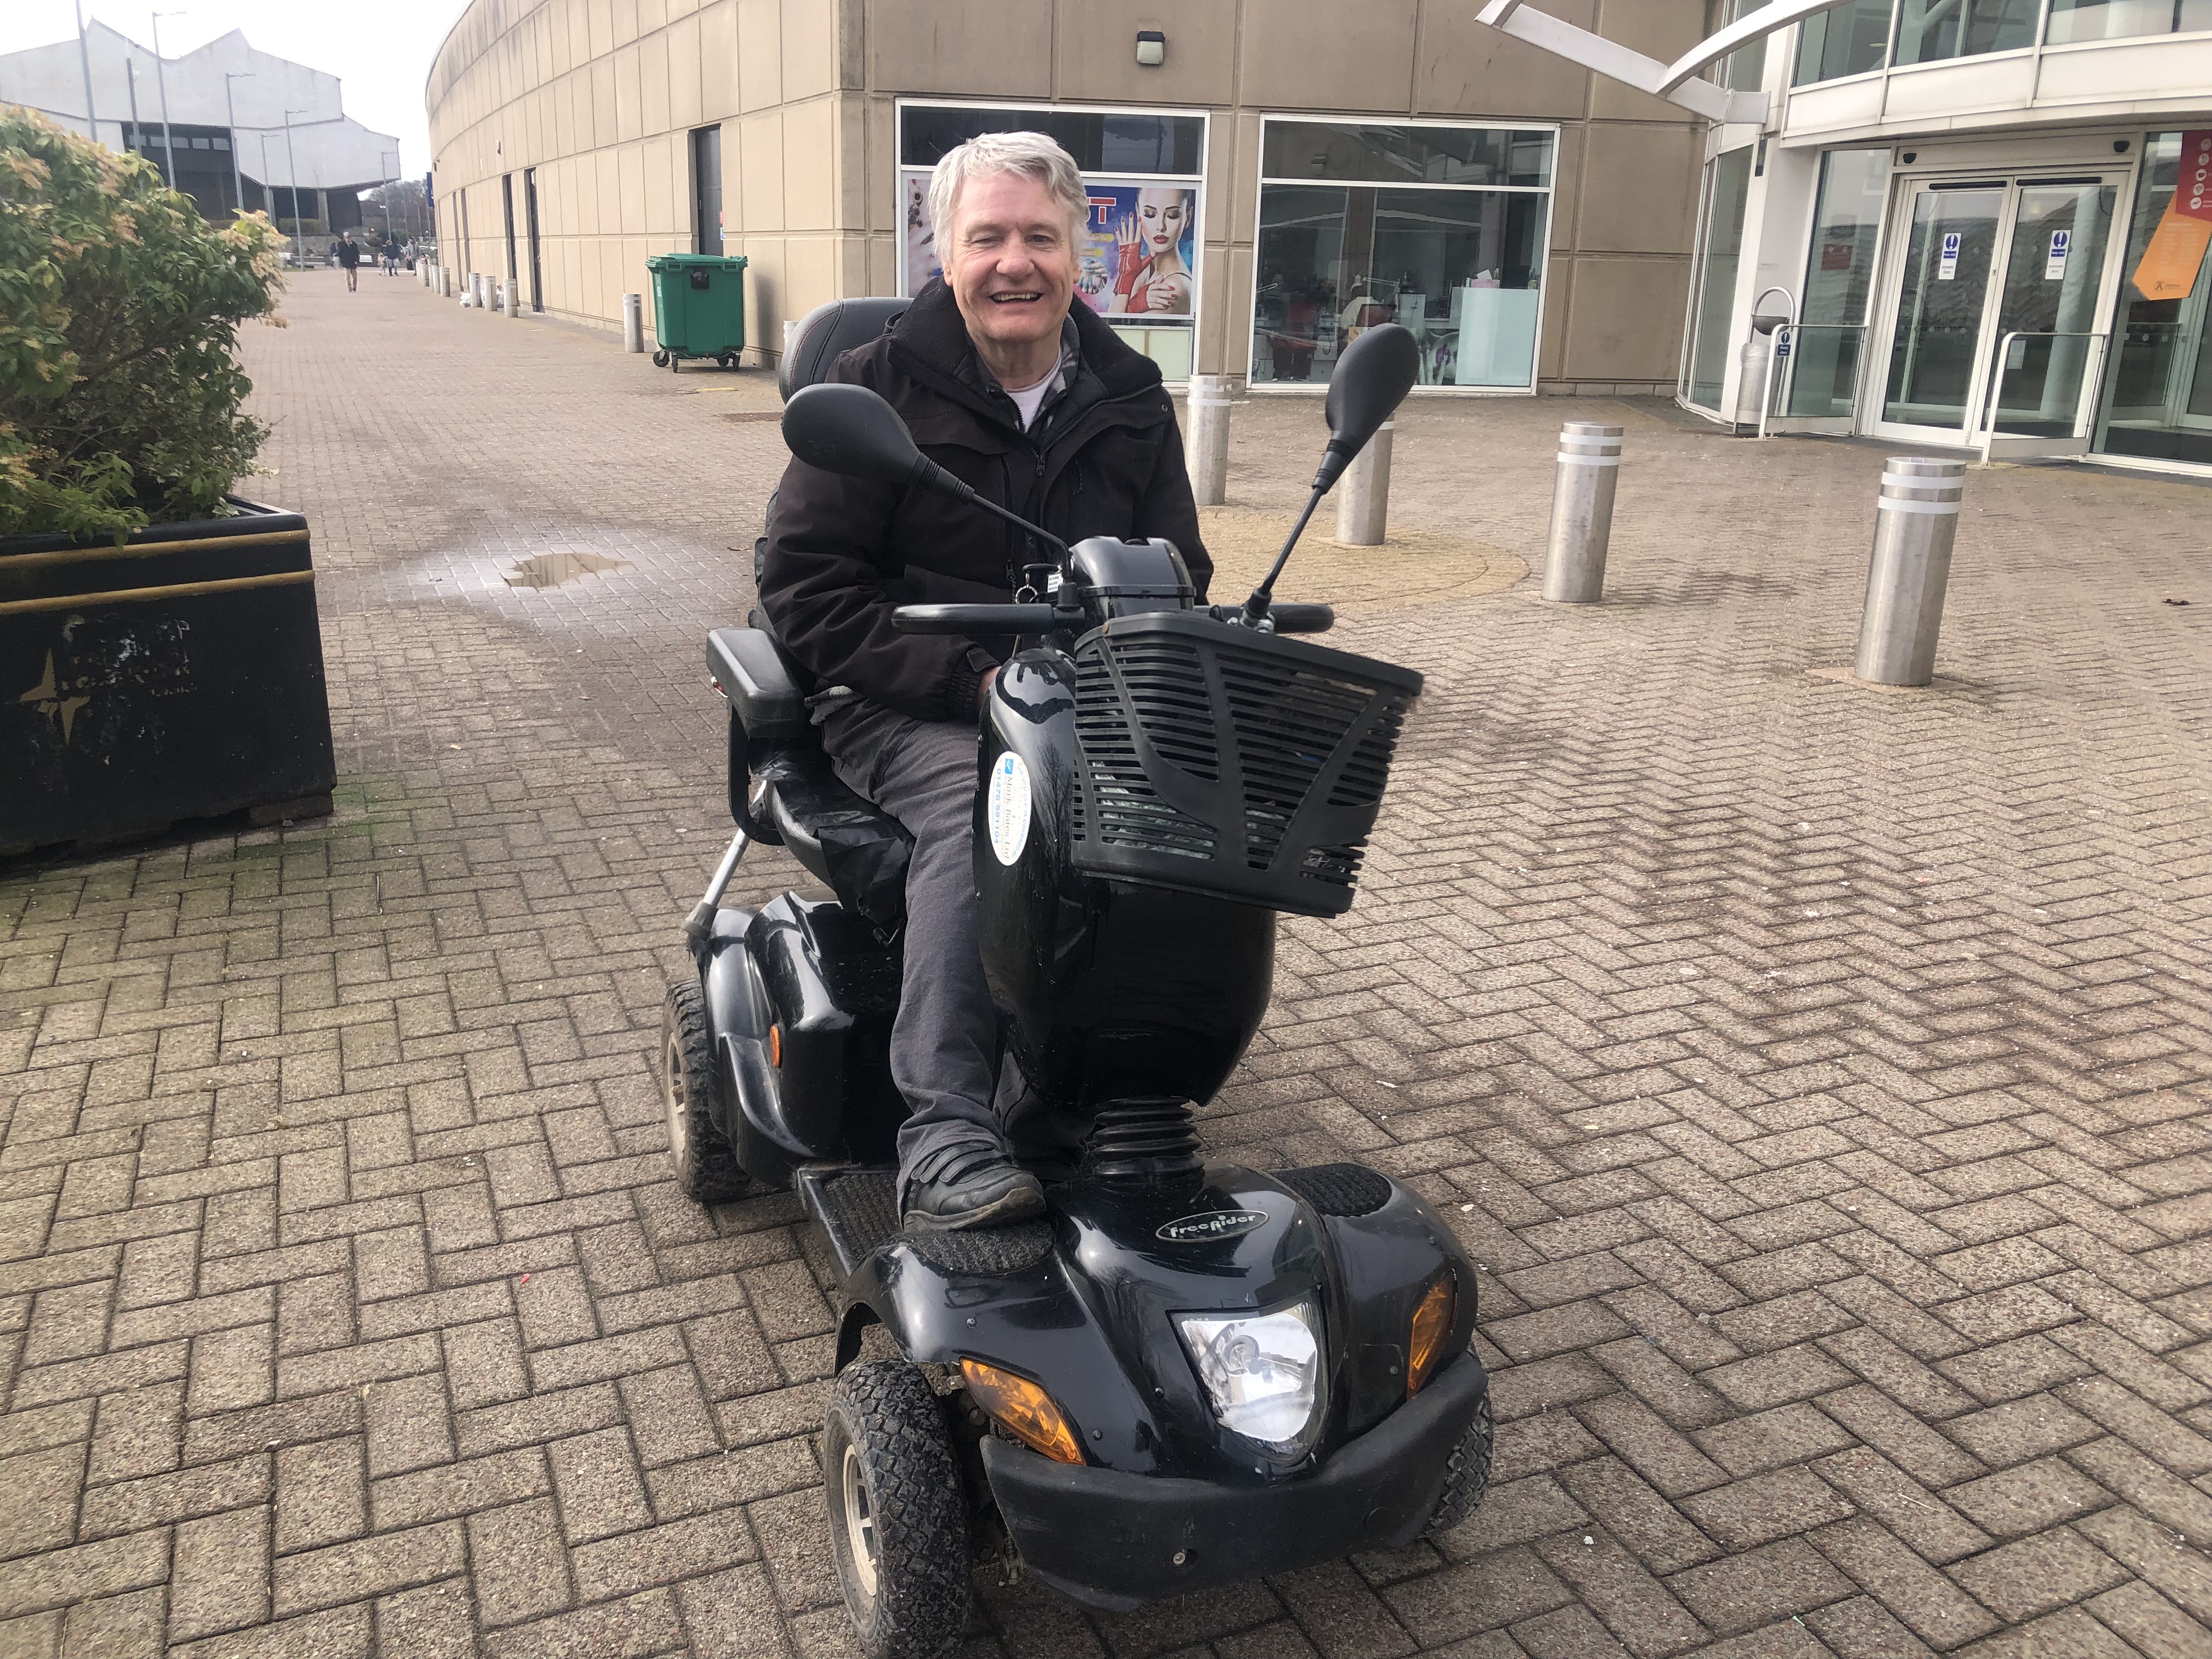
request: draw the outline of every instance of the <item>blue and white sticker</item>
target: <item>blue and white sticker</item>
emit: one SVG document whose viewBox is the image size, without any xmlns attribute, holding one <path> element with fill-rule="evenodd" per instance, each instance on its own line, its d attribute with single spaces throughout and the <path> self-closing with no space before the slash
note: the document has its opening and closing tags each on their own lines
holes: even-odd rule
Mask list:
<svg viewBox="0 0 2212 1659">
<path fill-rule="evenodd" d="M 1028 769 L 1019 756 L 1011 751 L 1003 753 L 992 768 L 985 811 L 993 853 L 1003 866 L 1012 866 L 1019 859 L 1026 845 L 1033 810 Z"/>
<path fill-rule="evenodd" d="M 2045 276 L 2045 281 L 2062 280 L 2064 276 L 2070 251 L 2070 232 L 2063 228 L 2051 232 Z"/>
<path fill-rule="evenodd" d="M 1937 281 L 1954 281 L 1962 246 L 1962 234 L 1957 232 L 1949 232 L 1942 234 Z"/>
</svg>

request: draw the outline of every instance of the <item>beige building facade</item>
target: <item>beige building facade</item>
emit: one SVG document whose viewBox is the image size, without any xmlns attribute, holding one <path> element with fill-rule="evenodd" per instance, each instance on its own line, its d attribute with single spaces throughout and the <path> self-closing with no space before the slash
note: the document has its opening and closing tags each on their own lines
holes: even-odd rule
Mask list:
<svg viewBox="0 0 2212 1659">
<path fill-rule="evenodd" d="M 1479 25 L 1468 0 L 472 0 L 440 50 L 427 88 L 443 257 L 454 269 L 514 276 L 533 309 L 596 325 L 617 325 L 624 293 L 652 294 L 643 262 L 657 252 L 730 252 L 747 258 L 749 358 L 774 362 L 786 323 L 833 296 L 913 292 L 933 265 L 919 183 L 942 149 L 978 131 L 1038 126 L 1067 143 L 1092 190 L 1079 286 L 1085 298 L 1178 380 L 1196 369 L 1283 388 L 1321 385 L 1340 344 L 1376 321 L 1403 320 L 1422 338 L 1425 385 L 1468 392 L 1674 391 L 1680 367 L 1706 134 L 1695 116 Z M 1708 18 L 1705 0 L 1531 0 L 1536 6 L 1664 59 L 1695 44 Z"/>
</svg>

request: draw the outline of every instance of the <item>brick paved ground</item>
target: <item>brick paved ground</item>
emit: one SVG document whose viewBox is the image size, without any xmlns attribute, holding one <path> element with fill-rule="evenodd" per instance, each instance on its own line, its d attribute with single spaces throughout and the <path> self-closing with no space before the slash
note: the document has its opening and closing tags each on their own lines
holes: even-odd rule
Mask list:
<svg viewBox="0 0 2212 1659">
<path fill-rule="evenodd" d="M 1527 558 L 1540 548 L 1555 420 L 1608 411 L 1630 428 L 1610 605 L 1546 608 L 1529 584 L 1355 615 L 1345 636 L 1430 672 L 1358 909 L 1340 924 L 1290 923 L 1268 1029 L 1205 1125 L 1217 1151 L 1260 1162 L 1355 1156 L 1409 1179 L 1454 1218 L 1486 1273 L 1481 1337 L 1502 1416 L 1491 1499 L 1444 1541 L 1106 1620 L 988 1578 L 970 1655 L 1881 1657 L 2203 1659 L 2212 1648 L 2212 605 L 2202 489 L 2068 469 L 1973 476 L 1936 691 L 1881 696 L 1808 673 L 1848 660 L 1879 450 L 1838 444 L 1738 444 L 1645 408 L 1423 402 L 1398 434 L 1400 520 Z M 258 494 L 313 516 L 343 785 L 331 821 L 0 871 L 0 1656 L 830 1655 L 849 1650 L 824 1547 L 813 1448 L 830 1350 L 822 1257 L 784 1197 L 696 1212 L 668 1186 L 648 1063 L 677 929 L 720 841 L 719 713 L 697 664 L 700 631 L 746 608 L 750 543 L 781 453 L 763 377 L 669 376 L 592 337 L 462 312 L 410 283 L 313 272 L 246 349 L 276 437 Z M 1247 514 L 1287 503 L 1316 447 L 1312 403 L 1239 408 L 1236 490 Z M 556 588 L 510 589 L 498 574 L 524 555 L 583 551 L 625 565 Z M 741 899 L 793 878 L 768 853 L 744 866 Z"/>
</svg>

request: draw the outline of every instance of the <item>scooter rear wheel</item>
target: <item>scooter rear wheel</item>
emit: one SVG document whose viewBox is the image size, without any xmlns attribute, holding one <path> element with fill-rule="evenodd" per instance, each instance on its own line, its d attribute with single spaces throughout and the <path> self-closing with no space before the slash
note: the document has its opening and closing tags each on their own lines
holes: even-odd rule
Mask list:
<svg viewBox="0 0 2212 1659">
<path fill-rule="evenodd" d="M 720 1086 L 702 989 L 696 980 L 672 983 L 664 1001 L 660 1056 L 660 1080 L 674 1173 L 680 1189 L 694 1201 L 712 1206 L 743 1196 L 750 1184 L 730 1140 L 720 1127 L 714 1108 Z"/>
<path fill-rule="evenodd" d="M 828 1518 L 832 1551 L 849 1613 L 868 1659 L 934 1659 L 960 1637 L 968 1619 L 970 1565 L 967 1504 L 957 1462 L 939 1402 L 920 1370 L 901 1361 L 878 1361 L 851 1364 L 838 1378 L 828 1411 L 823 1439 Z"/>
<path fill-rule="evenodd" d="M 1450 1530 L 1465 1521 L 1479 1504 L 1486 1491 L 1492 1459 L 1493 1425 L 1491 1401 L 1486 1390 L 1478 1413 L 1449 1456 L 1443 1493 L 1425 1536 L 1433 1537 Z"/>
</svg>

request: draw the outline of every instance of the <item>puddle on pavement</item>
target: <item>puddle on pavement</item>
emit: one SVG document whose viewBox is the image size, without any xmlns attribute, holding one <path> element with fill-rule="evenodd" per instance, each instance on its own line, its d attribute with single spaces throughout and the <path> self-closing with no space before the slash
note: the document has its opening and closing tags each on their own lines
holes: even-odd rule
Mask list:
<svg viewBox="0 0 2212 1659">
<path fill-rule="evenodd" d="M 604 556 L 583 552 L 553 552 L 526 556 L 501 574 L 506 585 L 511 587 L 543 588 L 556 586 L 586 576 L 631 568 L 628 562 Z"/>
</svg>

